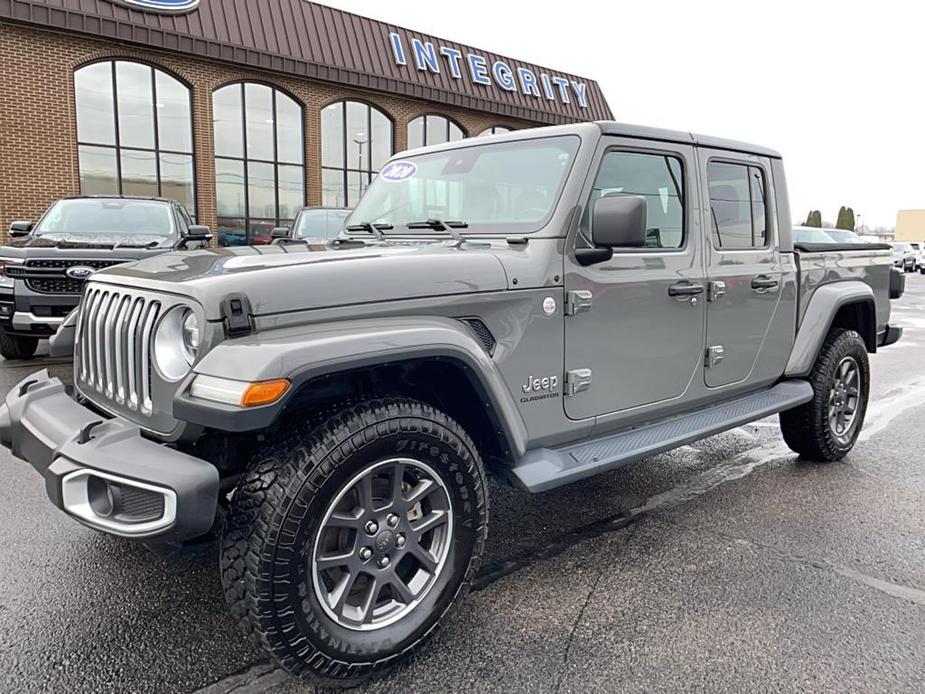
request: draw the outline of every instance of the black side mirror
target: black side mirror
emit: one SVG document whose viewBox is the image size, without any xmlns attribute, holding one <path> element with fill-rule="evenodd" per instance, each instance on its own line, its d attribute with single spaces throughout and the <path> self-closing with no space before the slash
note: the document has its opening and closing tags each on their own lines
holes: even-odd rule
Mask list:
<svg viewBox="0 0 925 694">
<path fill-rule="evenodd" d="M 276 227 L 271 230 L 271 239 L 275 239 L 290 238 L 290 229 L 287 227 Z"/>
<path fill-rule="evenodd" d="M 638 248 L 645 247 L 646 239 L 647 207 L 646 199 L 641 196 L 622 196 L 602 197 L 595 201 L 592 211 L 592 240 L 596 246 L 615 248 Z"/>
<path fill-rule="evenodd" d="M 593 248 L 576 249 L 576 258 L 580 264 L 586 266 L 612 259 L 614 248 L 642 248 L 646 246 L 647 220 L 647 204 L 643 196 L 621 195 L 600 198 L 594 202 L 591 212 L 592 222 L 592 236 Z"/>
<path fill-rule="evenodd" d="M 200 241 L 206 241 L 211 240 L 212 236 L 210 228 L 204 225 L 190 225 L 187 230 L 185 237 L 186 240 Z"/>
<path fill-rule="evenodd" d="M 33 227 L 33 222 L 28 220 L 19 220 L 11 223 L 9 229 L 9 233 L 11 237 L 19 237 L 28 235 L 31 231 Z"/>
<path fill-rule="evenodd" d="M 212 238 L 212 234 L 210 228 L 204 225 L 190 225 L 174 247 L 177 249 L 187 249 L 190 242 L 209 242 Z"/>
</svg>

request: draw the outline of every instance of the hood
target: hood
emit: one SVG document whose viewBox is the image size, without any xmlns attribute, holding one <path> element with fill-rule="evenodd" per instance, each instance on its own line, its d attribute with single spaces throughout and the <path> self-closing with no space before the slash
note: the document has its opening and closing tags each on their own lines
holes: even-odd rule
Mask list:
<svg viewBox="0 0 925 694">
<path fill-rule="evenodd" d="M 227 248 L 163 254 L 134 263 L 114 267 L 96 273 L 92 280 L 191 296 L 204 307 L 209 319 L 218 319 L 221 300 L 230 293 L 246 294 L 255 315 L 260 315 L 392 300 L 501 290 L 508 288 L 504 266 L 490 249 L 458 248 L 442 243 L 388 243 L 367 246 L 336 249 L 298 244 Z"/>
<path fill-rule="evenodd" d="M 157 248 L 164 249 L 173 247 L 173 239 L 162 235 L 152 234 L 107 232 L 103 233 L 86 233 L 76 234 L 64 232 L 58 233 L 46 233 L 13 239 L 5 245 L 10 248 L 25 249 L 35 248 L 44 249 L 104 249 L 108 250 L 114 247 L 118 249 L 127 248 Z"/>
</svg>

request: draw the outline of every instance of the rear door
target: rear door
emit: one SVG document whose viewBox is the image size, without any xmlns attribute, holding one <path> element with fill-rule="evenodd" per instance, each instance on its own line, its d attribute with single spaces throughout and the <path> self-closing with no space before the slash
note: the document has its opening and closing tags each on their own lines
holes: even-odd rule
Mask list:
<svg viewBox="0 0 925 694">
<path fill-rule="evenodd" d="M 772 225 L 773 205 L 769 205 L 771 186 L 770 162 L 762 157 L 705 149 L 699 152 L 707 216 L 707 308 L 706 349 L 704 378 L 707 387 L 743 386 L 763 380 L 769 369 L 754 367 L 763 356 L 770 356 L 775 362 L 787 357 L 770 353 L 766 346 L 776 346 L 776 341 L 767 339 L 779 309 L 784 283 L 780 253 Z"/>
<path fill-rule="evenodd" d="M 574 253 L 566 253 L 566 289 L 573 306 L 566 321 L 566 377 L 587 376 L 591 382 L 582 381 L 582 390 L 564 400 L 567 417 L 577 420 L 642 408 L 653 414 L 685 399 L 702 363 L 704 331 L 704 274 L 696 177 L 697 161 L 692 146 L 670 143 L 642 143 L 631 139 L 604 137 L 586 194 L 586 203 L 576 244 L 587 247 L 592 237 L 590 207 L 600 197 L 624 195 L 644 196 L 647 206 L 647 243 L 645 248 L 614 248 L 613 259 L 584 267 L 576 262 Z"/>
</svg>

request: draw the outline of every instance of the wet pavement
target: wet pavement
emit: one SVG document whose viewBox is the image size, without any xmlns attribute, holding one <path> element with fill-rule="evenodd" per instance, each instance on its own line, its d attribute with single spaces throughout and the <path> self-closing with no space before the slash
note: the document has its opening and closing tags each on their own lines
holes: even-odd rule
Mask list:
<svg viewBox="0 0 925 694">
<path fill-rule="evenodd" d="M 902 341 L 872 357 L 873 396 L 861 442 L 843 464 L 816 465 L 797 460 L 782 443 L 774 417 L 566 488 L 533 497 L 494 485 L 488 555 L 476 590 L 438 637 L 408 665 L 356 691 L 602 692 L 624 690 L 667 691 L 925 691 L 925 490 L 925 277 L 909 275 L 906 296 L 894 304 L 894 321 L 907 329 Z M 269 663 L 241 637 L 224 609 L 212 543 L 191 547 L 174 556 L 159 556 L 135 545 L 85 529 L 49 506 L 37 474 L 4 451 L 0 452 L 0 676 L 6 692 L 301 692 L 307 690 Z M 67 376 L 69 363 L 41 359 L 27 363 L 0 363 L 0 393 L 40 366 Z"/>
</svg>

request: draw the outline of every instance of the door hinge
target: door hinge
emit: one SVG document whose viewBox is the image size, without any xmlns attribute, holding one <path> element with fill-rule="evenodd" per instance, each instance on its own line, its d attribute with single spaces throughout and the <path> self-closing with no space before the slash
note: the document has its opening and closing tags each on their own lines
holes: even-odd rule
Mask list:
<svg viewBox="0 0 925 694">
<path fill-rule="evenodd" d="M 589 389 L 592 381 L 592 373 L 590 369 L 577 369 L 566 372 L 565 379 L 565 396 L 573 396 L 578 393 Z"/>
<path fill-rule="evenodd" d="M 573 315 L 584 312 L 591 311 L 593 296 L 591 292 L 587 290 L 573 290 L 567 292 L 565 306 L 565 315 Z"/>
<path fill-rule="evenodd" d="M 708 283 L 707 298 L 708 302 L 714 302 L 726 294 L 726 283 L 723 281 L 715 280 Z"/>
<path fill-rule="evenodd" d="M 706 349 L 705 358 L 705 366 L 709 368 L 715 367 L 724 359 L 724 349 L 722 345 L 718 345 L 714 346 L 711 346 Z"/>
</svg>

